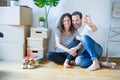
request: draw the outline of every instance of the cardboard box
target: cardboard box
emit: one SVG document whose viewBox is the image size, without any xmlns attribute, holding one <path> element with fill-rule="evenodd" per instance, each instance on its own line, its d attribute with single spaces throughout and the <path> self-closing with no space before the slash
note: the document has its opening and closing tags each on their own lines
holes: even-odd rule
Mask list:
<svg viewBox="0 0 120 80">
<path fill-rule="evenodd" d="M 46 28 L 31 28 L 31 37 L 38 38 L 49 38 L 50 36 L 50 29 Z"/>
<path fill-rule="evenodd" d="M 0 25 L 0 33 L 3 34 L 3 37 L 0 37 L 0 43 L 26 43 L 27 42 L 27 38 L 29 35 L 29 33 L 30 31 L 28 26 L 10 26 L 4 25 Z"/>
<path fill-rule="evenodd" d="M 30 48 L 44 48 L 48 47 L 48 39 L 42 38 L 38 38 L 28 37 L 27 40 L 27 47 Z"/>
<path fill-rule="evenodd" d="M 17 60 L 17 58 L 19 59 L 26 55 L 27 55 L 27 38 L 29 35 L 29 31 L 30 31 L 28 26 L 14 26 L 0 25 L 0 33 L 4 36 L 0 37 L 0 54 L 5 55 L 1 58 L 3 58 L 3 60 Z M 12 59 L 9 55 L 16 57 L 15 56 L 17 57 L 15 58 Z M 6 58 L 9 57 L 11 58 Z M 18 53 L 18 57 L 17 55 Z"/>
<path fill-rule="evenodd" d="M 27 52 L 25 48 L 25 44 L 23 43 L 0 43 L 0 55 L 2 59 L 2 60 L 9 61 L 22 61 L 23 59 L 24 54 L 26 54 L 26 52 Z"/>
<path fill-rule="evenodd" d="M 41 57 L 45 58 L 47 51 L 48 53 L 48 48 L 27 48 L 27 56 L 33 56 L 40 57 L 43 58 Z"/>
<path fill-rule="evenodd" d="M 32 25 L 32 9 L 30 7 L 24 6 L 11 6 L 13 7 L 7 6 L 3 6 L 1 7 L 0 8 L 0 24 L 15 25 Z"/>
</svg>

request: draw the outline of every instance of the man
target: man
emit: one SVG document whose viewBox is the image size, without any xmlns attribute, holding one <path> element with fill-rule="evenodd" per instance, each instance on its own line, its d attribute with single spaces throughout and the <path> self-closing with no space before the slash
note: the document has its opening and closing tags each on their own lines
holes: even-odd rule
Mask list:
<svg viewBox="0 0 120 80">
<path fill-rule="evenodd" d="M 81 37 L 78 37 L 80 41 L 80 42 L 77 47 L 77 49 L 73 49 L 73 52 L 69 52 L 72 54 L 70 55 L 76 56 L 77 54 L 75 52 L 78 48 L 79 45 L 79 49 L 82 51 L 78 52 L 79 55 L 76 57 L 75 61 L 76 65 L 81 67 L 86 68 L 90 71 L 93 71 L 98 69 L 103 66 L 110 67 L 110 68 L 114 68 L 116 64 L 117 63 L 111 62 L 99 62 L 98 59 L 102 56 L 103 50 L 101 46 L 97 43 L 90 37 L 89 38 L 90 33 L 91 33 L 97 30 L 97 27 L 93 24 L 91 20 L 90 15 L 85 15 L 82 21 L 82 13 L 75 11 L 77 12 L 73 12 L 72 15 L 72 20 L 73 26 L 77 29 L 78 35 Z"/>
</svg>

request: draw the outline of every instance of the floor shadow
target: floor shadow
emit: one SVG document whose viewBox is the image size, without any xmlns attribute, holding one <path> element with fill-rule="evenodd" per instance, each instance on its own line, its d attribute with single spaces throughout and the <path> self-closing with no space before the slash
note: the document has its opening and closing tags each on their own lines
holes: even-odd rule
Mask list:
<svg viewBox="0 0 120 80">
<path fill-rule="evenodd" d="M 7 77 L 9 74 L 9 73 L 4 71 L 0 71 L 0 80 L 4 80 L 6 76 Z"/>
</svg>

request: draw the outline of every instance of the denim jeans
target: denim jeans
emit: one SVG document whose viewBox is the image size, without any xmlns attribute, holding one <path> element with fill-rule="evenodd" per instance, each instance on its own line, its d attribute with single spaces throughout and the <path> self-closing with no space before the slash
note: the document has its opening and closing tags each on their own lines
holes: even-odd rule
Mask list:
<svg viewBox="0 0 120 80">
<path fill-rule="evenodd" d="M 82 39 L 80 39 L 82 44 L 85 49 L 85 50 L 82 54 L 77 56 L 75 60 L 77 66 L 79 66 L 85 68 L 89 67 L 93 62 L 92 60 L 97 58 L 98 59 L 101 57 L 103 52 L 103 48 L 96 42 L 90 37 L 87 35 L 85 35 L 80 38 Z M 100 61 L 99 63 L 100 67 L 102 67 L 102 63 Z"/>
<path fill-rule="evenodd" d="M 75 59 L 75 57 L 74 57 L 68 53 L 66 52 L 51 52 L 49 51 L 46 55 L 46 57 L 47 59 L 59 64 L 63 64 L 65 61 L 65 59 L 69 59 L 70 61 Z M 80 41 L 79 40 L 75 40 L 72 46 L 71 47 L 71 48 L 74 47 L 78 45 Z"/>
</svg>

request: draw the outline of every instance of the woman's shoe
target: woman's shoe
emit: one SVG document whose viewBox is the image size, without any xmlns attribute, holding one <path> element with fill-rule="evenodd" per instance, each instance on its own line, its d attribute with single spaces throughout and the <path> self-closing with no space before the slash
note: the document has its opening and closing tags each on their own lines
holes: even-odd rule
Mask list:
<svg viewBox="0 0 120 80">
<path fill-rule="evenodd" d="M 28 68 L 28 69 L 32 69 L 35 68 L 35 61 L 36 60 L 32 59 L 29 61 Z"/>
<path fill-rule="evenodd" d="M 23 69 L 27 69 L 28 68 L 29 60 L 30 59 L 25 59 L 24 63 L 22 63 L 21 68 Z"/>
</svg>

